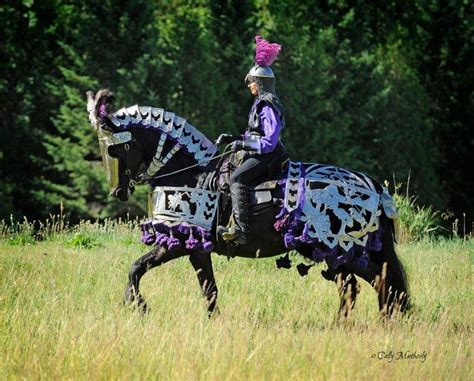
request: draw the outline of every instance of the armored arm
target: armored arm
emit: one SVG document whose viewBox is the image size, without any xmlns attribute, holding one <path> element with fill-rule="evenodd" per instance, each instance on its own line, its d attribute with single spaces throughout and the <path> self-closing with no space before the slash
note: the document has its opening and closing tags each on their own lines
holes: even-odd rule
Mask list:
<svg viewBox="0 0 474 381">
<path fill-rule="evenodd" d="M 226 145 L 231 143 L 237 140 L 242 140 L 242 136 L 241 135 L 221 134 L 215 142 L 215 145 Z"/>
</svg>

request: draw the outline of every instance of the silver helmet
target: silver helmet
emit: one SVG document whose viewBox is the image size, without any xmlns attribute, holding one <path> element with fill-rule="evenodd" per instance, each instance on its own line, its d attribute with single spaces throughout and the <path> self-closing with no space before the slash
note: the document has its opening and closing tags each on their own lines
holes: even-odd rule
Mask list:
<svg viewBox="0 0 474 381">
<path fill-rule="evenodd" d="M 258 95 L 259 97 L 267 93 L 275 94 L 275 76 L 270 66 L 277 57 L 281 49 L 281 45 L 269 42 L 260 36 L 256 36 L 255 39 L 256 43 L 255 66 L 251 68 L 245 78 L 245 83 L 256 82 L 258 90 Z"/>
<path fill-rule="evenodd" d="M 258 95 L 261 95 L 265 93 L 275 93 L 275 86 L 276 80 L 273 71 L 269 66 L 264 66 L 256 65 L 251 68 L 245 78 L 245 83 L 248 84 L 254 81 L 257 85 L 258 91 Z"/>
</svg>

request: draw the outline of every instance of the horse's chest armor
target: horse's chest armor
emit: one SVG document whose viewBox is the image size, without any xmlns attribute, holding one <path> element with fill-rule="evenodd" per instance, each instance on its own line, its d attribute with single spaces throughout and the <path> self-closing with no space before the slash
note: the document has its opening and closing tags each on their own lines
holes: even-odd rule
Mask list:
<svg viewBox="0 0 474 381">
<path fill-rule="evenodd" d="M 156 187 L 152 193 L 149 205 L 151 210 L 150 211 L 154 219 L 164 221 L 169 221 L 184 222 L 210 230 L 214 220 L 219 203 L 219 192 L 211 191 L 197 188 L 179 187 Z"/>
</svg>

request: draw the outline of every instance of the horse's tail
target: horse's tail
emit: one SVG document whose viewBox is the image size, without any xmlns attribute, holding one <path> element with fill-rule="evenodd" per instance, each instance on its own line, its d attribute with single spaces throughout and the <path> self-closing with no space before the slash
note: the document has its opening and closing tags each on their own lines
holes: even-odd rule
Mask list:
<svg viewBox="0 0 474 381">
<path fill-rule="evenodd" d="M 382 250 L 377 256 L 382 265 L 386 262 L 387 270 L 388 284 L 391 289 L 387 290 L 388 294 L 385 301 L 391 310 L 398 305 L 401 312 L 407 311 L 411 306 L 409 296 L 408 278 L 403 265 L 396 253 L 394 243 L 395 243 L 394 220 L 393 220 L 384 216 L 380 218 L 380 223 L 383 230 L 382 239 Z"/>
</svg>

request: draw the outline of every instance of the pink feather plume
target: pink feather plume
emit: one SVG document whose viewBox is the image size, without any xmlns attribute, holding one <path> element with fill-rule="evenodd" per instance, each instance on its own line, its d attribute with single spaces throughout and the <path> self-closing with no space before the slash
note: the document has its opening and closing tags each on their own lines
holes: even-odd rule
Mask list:
<svg viewBox="0 0 474 381">
<path fill-rule="evenodd" d="M 274 61 L 277 57 L 281 49 L 281 45 L 274 43 L 270 43 L 264 39 L 260 36 L 255 36 L 256 44 L 256 55 L 255 60 L 257 65 L 262 66 L 270 66 Z"/>
</svg>

